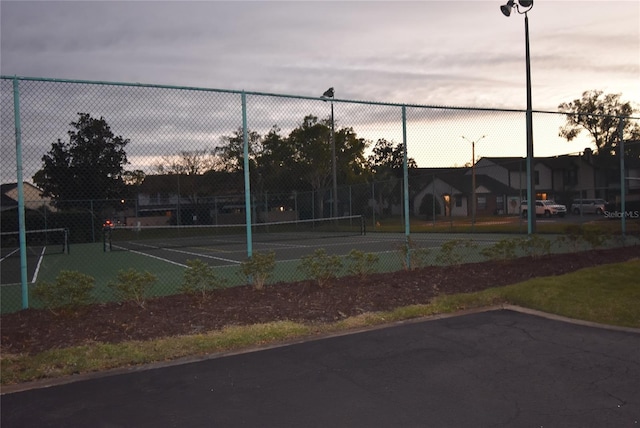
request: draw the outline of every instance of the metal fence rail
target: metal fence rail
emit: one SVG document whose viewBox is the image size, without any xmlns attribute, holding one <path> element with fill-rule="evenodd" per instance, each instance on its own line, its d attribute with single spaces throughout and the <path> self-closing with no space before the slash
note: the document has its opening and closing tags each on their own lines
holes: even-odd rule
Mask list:
<svg viewBox="0 0 640 428">
<path fill-rule="evenodd" d="M 188 258 L 199 258 L 228 273 L 231 285 L 247 283 L 238 273 L 240 264 L 256 252 L 275 251 L 278 264 L 275 280 L 301 279 L 295 263 L 305 254 L 322 247 L 344 257 L 353 249 L 380 254 L 379 271 L 407 268 L 412 261 L 410 242 L 418 242 L 436 252 L 444 239 L 460 239 L 462 232 L 488 246 L 512 234 L 527 234 L 528 219 L 522 217 L 522 202 L 527 196 L 525 110 L 412 105 L 339 99 L 337 92 L 315 97 L 146 84 L 80 81 L 2 76 L 0 83 L 0 117 L 2 149 L 2 232 L 21 232 L 20 256 L 2 257 L 2 312 L 29 307 L 30 288 L 39 280 L 54 281 L 60 270 L 77 270 L 94 276 L 101 287 L 97 299 L 112 299 L 103 286 L 122 269 L 154 270 L 162 278 L 155 290 L 158 295 L 176 293 Z M 588 150 L 556 156 L 535 156 L 535 198 L 554 199 L 568 208 L 567 218 L 541 219 L 539 231 L 553 238 L 572 224 L 591 224 L 624 246 L 638 230 L 636 198 L 640 198 L 640 167 L 637 156 L 610 156 L 607 164 L 594 164 L 594 154 Z M 104 228 L 116 226 L 126 227 L 220 225 L 243 224 L 246 231 L 237 249 L 211 245 L 186 251 L 136 251 L 135 256 L 104 252 Z M 364 237 L 308 242 L 267 246 L 252 239 L 252 224 L 299 221 L 361 215 L 368 233 Z M 24 240 L 26 230 L 67 229 L 71 254 L 32 255 Z M 550 112 L 532 112 L 536 145 L 555 139 L 566 115 Z M 579 198 L 601 198 L 609 202 L 607 215 L 572 215 L 571 204 Z M 464 254 L 467 261 L 483 261 L 480 249 Z M 619 144 L 634 147 L 639 141 L 625 141 L 621 134 Z M 637 118 L 615 118 L 622 123 Z"/>
</svg>

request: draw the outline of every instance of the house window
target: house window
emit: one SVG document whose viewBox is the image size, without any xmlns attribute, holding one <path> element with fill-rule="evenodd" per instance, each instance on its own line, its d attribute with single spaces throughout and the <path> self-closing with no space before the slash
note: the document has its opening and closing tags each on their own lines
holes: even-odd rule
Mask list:
<svg viewBox="0 0 640 428">
<path fill-rule="evenodd" d="M 534 177 L 535 185 L 539 185 L 540 183 L 540 175 L 538 170 L 534 171 Z"/>
<path fill-rule="evenodd" d="M 462 207 L 462 197 L 459 195 L 455 197 L 455 206 L 458 207 Z"/>
<path fill-rule="evenodd" d="M 573 169 L 571 170 L 565 170 L 564 173 L 564 180 L 566 185 L 576 185 L 578 182 L 578 177 L 577 170 Z"/>
<path fill-rule="evenodd" d="M 478 196 L 477 199 L 477 208 L 481 210 L 486 209 L 487 205 L 487 203 L 486 196 Z"/>
</svg>

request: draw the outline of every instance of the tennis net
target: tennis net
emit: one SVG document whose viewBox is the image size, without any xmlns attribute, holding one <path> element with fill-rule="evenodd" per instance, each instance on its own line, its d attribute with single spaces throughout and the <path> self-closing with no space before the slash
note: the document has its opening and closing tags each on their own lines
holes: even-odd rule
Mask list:
<svg viewBox="0 0 640 428">
<path fill-rule="evenodd" d="M 221 225 L 150 226 L 115 226 L 104 229 L 104 251 L 129 250 L 144 250 L 170 248 L 230 245 L 246 245 L 247 229 L 245 224 L 227 224 Z M 345 237 L 365 234 L 365 224 L 362 216 L 346 216 L 342 217 L 280 222 L 256 223 L 251 225 L 252 242 L 275 242 L 279 241 Z"/>
<path fill-rule="evenodd" d="M 52 229 L 26 230 L 25 233 L 26 246 L 29 254 L 38 254 L 69 253 L 69 246 L 68 229 L 64 228 L 56 228 Z M 18 231 L 13 231 L 9 232 L 0 232 L 0 242 L 2 257 L 7 257 L 19 254 L 20 240 L 20 236 Z"/>
</svg>

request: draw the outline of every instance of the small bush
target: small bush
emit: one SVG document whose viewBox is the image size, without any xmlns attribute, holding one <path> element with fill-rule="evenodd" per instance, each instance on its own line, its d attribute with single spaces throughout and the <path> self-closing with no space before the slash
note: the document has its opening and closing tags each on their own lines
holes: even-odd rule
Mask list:
<svg viewBox="0 0 640 428">
<path fill-rule="evenodd" d="M 118 272 L 116 282 L 110 282 L 108 285 L 120 300 L 133 301 L 139 306 L 144 308 L 148 292 L 150 291 L 157 279 L 156 276 L 148 272 L 139 272 L 132 268 L 128 270 L 121 270 Z"/>
<path fill-rule="evenodd" d="M 561 243 L 565 243 L 571 248 L 573 252 L 579 251 L 582 247 L 584 243 L 584 239 L 581 225 L 569 225 L 564 228 L 564 234 L 556 239 Z"/>
<path fill-rule="evenodd" d="M 255 290 L 263 290 L 265 284 L 271 276 L 275 267 L 275 251 L 265 253 L 255 252 L 252 256 L 241 264 L 241 271 L 253 285 Z"/>
<path fill-rule="evenodd" d="M 610 238 L 603 231 L 596 228 L 590 228 L 577 225 L 570 225 L 565 227 L 563 236 L 557 238 L 559 242 L 566 242 L 572 249 L 575 252 L 585 249 L 588 247 L 592 249 L 596 249 L 605 245 Z"/>
<path fill-rule="evenodd" d="M 419 247 L 409 236 L 408 241 L 397 246 L 400 254 L 401 262 L 404 270 L 414 270 L 423 267 L 427 264 L 427 259 L 430 253 L 430 249 Z"/>
<path fill-rule="evenodd" d="M 596 249 L 604 246 L 609 240 L 609 236 L 607 235 L 601 230 L 594 228 L 583 228 L 583 238 L 585 242 L 589 244 L 592 249 Z"/>
<path fill-rule="evenodd" d="M 306 277 L 314 279 L 319 287 L 323 288 L 328 285 L 331 281 L 337 277 L 342 267 L 342 263 L 339 257 L 335 255 L 328 255 L 324 249 L 318 249 L 312 254 L 302 257 L 299 268 L 304 273 Z"/>
<path fill-rule="evenodd" d="M 436 261 L 445 265 L 458 265 L 462 263 L 462 249 L 472 249 L 477 248 L 477 244 L 470 239 L 455 239 L 443 243 L 436 257 Z"/>
<path fill-rule="evenodd" d="M 504 261 L 516 258 L 516 249 L 518 245 L 518 239 L 502 239 L 490 247 L 486 247 L 481 250 L 481 254 L 485 257 L 491 260 L 500 261 Z"/>
<path fill-rule="evenodd" d="M 376 266 L 379 262 L 379 258 L 376 254 L 370 253 L 366 253 L 354 249 L 348 254 L 347 259 L 349 263 L 347 269 L 349 274 L 358 276 L 362 278 L 376 271 Z"/>
<path fill-rule="evenodd" d="M 538 235 L 535 234 L 523 239 L 520 242 L 520 246 L 524 253 L 532 258 L 536 258 L 545 255 L 550 255 L 551 251 L 551 241 Z"/>
<path fill-rule="evenodd" d="M 226 284 L 225 280 L 218 277 L 213 268 L 198 258 L 191 260 L 186 260 L 187 268 L 184 272 L 183 278 L 183 282 L 180 287 L 181 292 L 189 294 L 201 294 L 202 298 L 205 298 L 207 291 L 223 288 Z"/>
<path fill-rule="evenodd" d="M 50 283 L 42 281 L 37 283 L 33 291 L 33 296 L 41 302 L 53 313 L 57 315 L 63 312 L 75 312 L 79 307 L 87 305 L 93 302 L 91 293 L 95 287 L 95 279 L 88 275 L 75 271 L 61 270 L 54 283 Z"/>
</svg>

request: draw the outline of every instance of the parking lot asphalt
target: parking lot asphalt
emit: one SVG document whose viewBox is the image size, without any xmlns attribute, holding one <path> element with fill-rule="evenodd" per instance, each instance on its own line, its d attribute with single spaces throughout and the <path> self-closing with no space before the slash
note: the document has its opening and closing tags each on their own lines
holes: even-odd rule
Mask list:
<svg viewBox="0 0 640 428">
<path fill-rule="evenodd" d="M 640 331 L 620 331 L 571 323 L 503 309 L 403 324 L 369 331 L 176 365 L 88 379 L 49 387 L 4 394 L 0 397 L 2 427 L 323 427 L 640 427 Z"/>
</svg>

